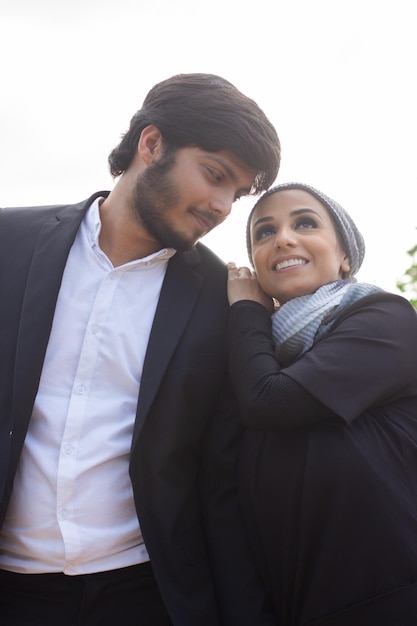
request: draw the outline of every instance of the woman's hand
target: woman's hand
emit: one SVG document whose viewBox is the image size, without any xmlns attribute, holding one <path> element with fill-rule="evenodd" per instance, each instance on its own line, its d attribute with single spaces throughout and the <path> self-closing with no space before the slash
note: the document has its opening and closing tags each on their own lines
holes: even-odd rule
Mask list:
<svg viewBox="0 0 417 626">
<path fill-rule="evenodd" d="M 266 309 L 272 313 L 274 309 L 274 302 L 261 288 L 259 284 L 255 273 L 246 267 L 238 267 L 233 263 L 227 263 L 228 275 L 228 280 L 227 289 L 229 304 L 231 305 L 240 300 L 252 300 L 262 304 Z"/>
</svg>

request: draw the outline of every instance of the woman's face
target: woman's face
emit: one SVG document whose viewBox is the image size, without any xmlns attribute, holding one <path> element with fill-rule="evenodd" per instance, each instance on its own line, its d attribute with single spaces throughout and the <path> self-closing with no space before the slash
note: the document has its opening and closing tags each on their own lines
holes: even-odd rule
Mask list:
<svg viewBox="0 0 417 626">
<path fill-rule="evenodd" d="M 253 262 L 260 285 L 267 294 L 275 298 L 282 304 L 295 297 L 313 293 L 320 287 L 342 277 L 343 273 L 350 270 L 350 262 L 341 245 L 329 213 L 319 200 L 305 190 L 289 189 L 274 193 L 261 202 L 252 217 L 250 230 Z"/>
</svg>

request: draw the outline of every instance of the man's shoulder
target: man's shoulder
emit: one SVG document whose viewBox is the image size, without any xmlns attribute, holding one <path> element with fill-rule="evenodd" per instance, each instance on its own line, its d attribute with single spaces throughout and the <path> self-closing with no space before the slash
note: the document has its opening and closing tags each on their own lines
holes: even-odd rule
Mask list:
<svg viewBox="0 0 417 626">
<path fill-rule="evenodd" d="M 195 274 L 204 280 L 204 283 L 207 288 L 220 289 L 223 291 L 227 278 L 227 272 L 225 263 L 210 249 L 199 241 L 193 248 L 183 252 L 177 252 L 171 260 L 174 267 L 184 269 L 184 265 Z"/>
<path fill-rule="evenodd" d="M 44 205 L 22 206 L 0 207 L 0 217 L 2 221 L 7 220 L 14 220 L 29 219 L 33 218 L 34 220 L 41 219 L 50 215 L 76 211 L 77 209 L 81 210 L 86 207 L 87 207 L 98 197 L 107 195 L 109 192 L 100 191 L 93 194 L 87 199 L 77 202 Z"/>
<path fill-rule="evenodd" d="M 220 259 L 220 257 L 203 243 L 199 242 L 195 247 L 196 251 L 197 251 L 202 263 L 206 264 L 214 269 L 218 270 L 219 272 L 226 273 L 226 266 L 224 261 Z"/>
<path fill-rule="evenodd" d="M 17 206 L 0 208 L 0 223 L 2 228 L 5 228 L 7 224 L 13 225 L 16 224 L 32 224 L 43 221 L 52 215 L 56 215 L 61 210 L 69 209 L 72 205 L 62 205 Z"/>
</svg>

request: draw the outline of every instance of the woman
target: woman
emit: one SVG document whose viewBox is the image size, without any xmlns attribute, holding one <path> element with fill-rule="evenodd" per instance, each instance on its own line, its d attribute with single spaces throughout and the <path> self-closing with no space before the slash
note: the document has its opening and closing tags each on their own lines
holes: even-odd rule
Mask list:
<svg viewBox="0 0 417 626">
<path fill-rule="evenodd" d="M 364 242 L 353 221 L 340 205 L 307 184 L 290 183 L 271 188 L 256 204 L 248 220 L 248 252 L 256 273 L 229 263 L 230 341 L 230 369 L 245 428 L 240 461 L 240 483 L 243 509 L 254 553 L 273 601 L 279 626 L 417 626 L 417 315 L 408 300 L 353 279 L 363 260 Z"/>
</svg>

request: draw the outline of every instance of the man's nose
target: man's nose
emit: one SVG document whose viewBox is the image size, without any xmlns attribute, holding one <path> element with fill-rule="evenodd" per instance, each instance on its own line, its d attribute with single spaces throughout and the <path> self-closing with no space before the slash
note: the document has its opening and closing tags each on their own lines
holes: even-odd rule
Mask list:
<svg viewBox="0 0 417 626">
<path fill-rule="evenodd" d="M 215 213 L 218 219 L 223 220 L 231 213 L 232 207 L 234 201 L 234 197 L 230 194 L 223 193 L 225 194 L 220 194 L 215 197 L 211 199 L 209 206 L 211 211 Z"/>
</svg>

